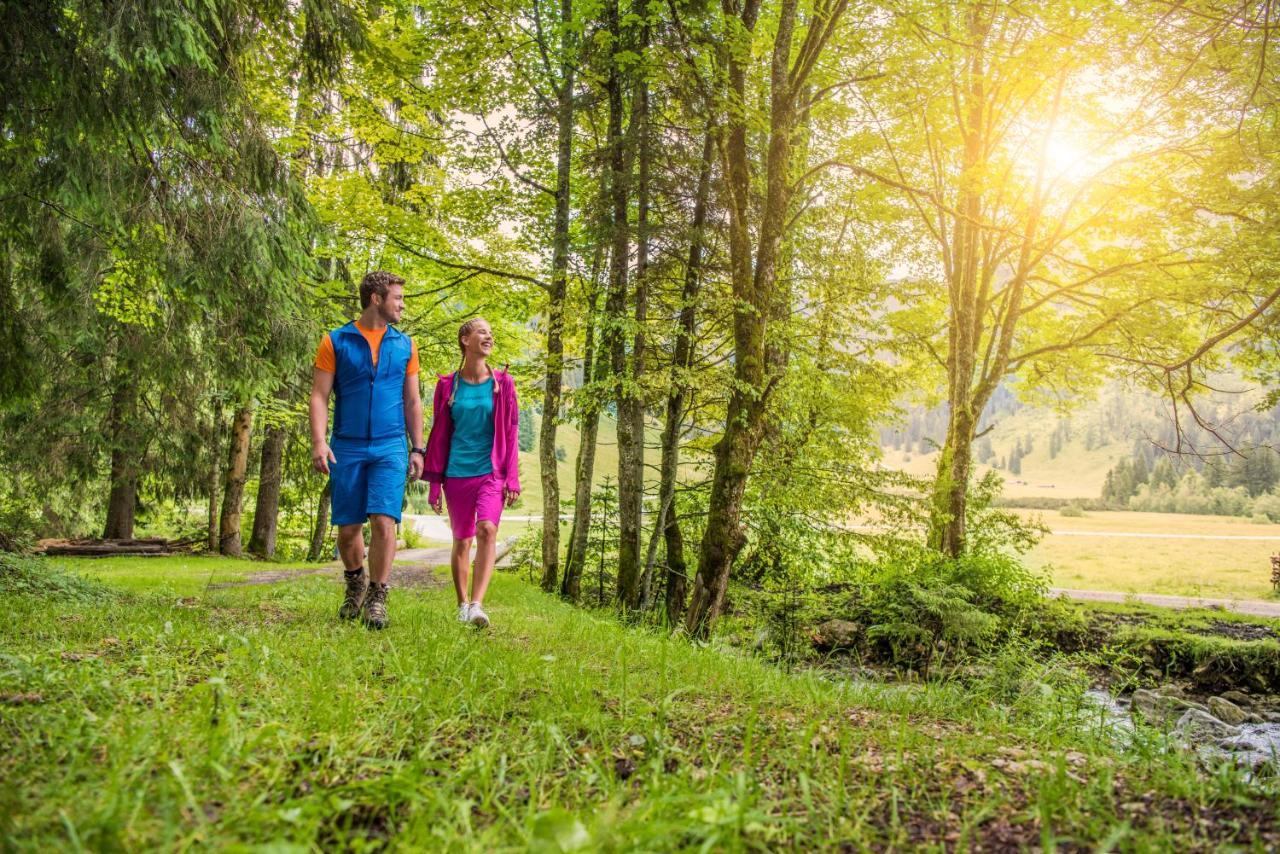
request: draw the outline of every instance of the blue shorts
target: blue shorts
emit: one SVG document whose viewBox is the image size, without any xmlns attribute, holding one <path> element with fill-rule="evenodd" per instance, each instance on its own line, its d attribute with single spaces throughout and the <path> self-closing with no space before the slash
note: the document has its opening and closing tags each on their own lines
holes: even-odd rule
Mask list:
<svg viewBox="0 0 1280 854">
<path fill-rule="evenodd" d="M 339 526 L 364 523 L 371 514 L 387 515 L 399 523 L 404 498 L 408 466 L 407 448 L 403 438 L 367 443 L 334 439 L 330 447 L 337 462 L 330 462 L 332 523 Z"/>
</svg>

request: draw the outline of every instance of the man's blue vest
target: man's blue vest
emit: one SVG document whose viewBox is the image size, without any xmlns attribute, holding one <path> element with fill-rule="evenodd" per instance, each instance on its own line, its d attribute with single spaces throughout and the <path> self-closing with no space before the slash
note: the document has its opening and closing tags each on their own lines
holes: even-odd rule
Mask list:
<svg viewBox="0 0 1280 854">
<path fill-rule="evenodd" d="M 330 332 L 335 358 L 335 407 L 333 423 L 334 439 L 369 441 L 403 438 L 406 433 L 403 390 L 412 348 L 410 338 L 389 325 L 380 344 L 378 364 L 375 372 L 369 343 L 353 322 Z"/>
</svg>

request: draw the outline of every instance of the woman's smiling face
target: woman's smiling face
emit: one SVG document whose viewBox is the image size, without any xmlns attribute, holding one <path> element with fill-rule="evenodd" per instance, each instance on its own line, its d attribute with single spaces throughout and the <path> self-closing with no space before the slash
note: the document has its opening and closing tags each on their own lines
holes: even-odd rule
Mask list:
<svg viewBox="0 0 1280 854">
<path fill-rule="evenodd" d="M 463 345 L 468 354 L 476 356 L 489 357 L 494 343 L 492 331 L 486 320 L 477 319 L 470 330 L 463 338 Z"/>
</svg>

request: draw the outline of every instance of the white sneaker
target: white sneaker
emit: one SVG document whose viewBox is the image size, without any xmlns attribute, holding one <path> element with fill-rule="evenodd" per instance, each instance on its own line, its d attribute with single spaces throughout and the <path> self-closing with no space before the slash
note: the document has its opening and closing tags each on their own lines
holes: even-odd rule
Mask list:
<svg viewBox="0 0 1280 854">
<path fill-rule="evenodd" d="M 473 625 L 479 628 L 487 628 L 490 622 L 487 615 L 478 603 L 471 603 L 468 621 Z"/>
<path fill-rule="evenodd" d="M 458 613 L 457 620 L 462 623 L 466 623 L 469 622 L 472 603 L 461 603 L 458 608 Z"/>
</svg>

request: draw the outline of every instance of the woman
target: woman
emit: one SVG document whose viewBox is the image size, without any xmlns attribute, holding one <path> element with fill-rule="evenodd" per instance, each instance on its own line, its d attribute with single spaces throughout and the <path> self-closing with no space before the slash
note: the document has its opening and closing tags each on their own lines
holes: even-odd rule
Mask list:
<svg viewBox="0 0 1280 854">
<path fill-rule="evenodd" d="M 434 395 L 432 425 L 427 444 L 423 477 L 431 483 L 429 501 L 435 512 L 440 514 L 442 486 L 453 536 L 451 564 L 460 621 L 484 628 L 490 624 L 482 605 L 495 563 L 497 530 L 504 505 L 510 507 L 519 496 L 518 449 L 518 406 L 514 383 L 507 371 L 495 372 L 486 364 L 493 347 L 493 335 L 488 322 L 476 317 L 460 326 L 458 337 L 462 358 L 460 366 L 453 374 L 439 376 Z M 477 542 L 473 585 L 468 595 L 468 574 L 473 540 Z"/>
</svg>

